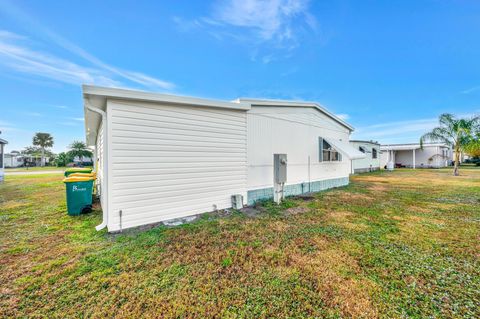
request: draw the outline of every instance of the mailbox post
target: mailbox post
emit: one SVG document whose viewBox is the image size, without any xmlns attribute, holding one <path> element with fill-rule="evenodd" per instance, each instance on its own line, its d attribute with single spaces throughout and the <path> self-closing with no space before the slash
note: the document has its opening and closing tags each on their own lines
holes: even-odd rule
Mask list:
<svg viewBox="0 0 480 319">
<path fill-rule="evenodd" d="M 285 183 L 287 179 L 287 154 L 274 154 L 274 200 L 278 205 L 284 197 L 284 189 Z"/>
</svg>

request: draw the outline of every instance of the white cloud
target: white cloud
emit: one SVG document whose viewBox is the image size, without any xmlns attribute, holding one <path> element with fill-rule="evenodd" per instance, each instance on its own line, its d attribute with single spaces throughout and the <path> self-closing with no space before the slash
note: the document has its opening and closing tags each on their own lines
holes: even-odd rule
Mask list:
<svg viewBox="0 0 480 319">
<path fill-rule="evenodd" d="M 4 1 L 0 7 L 0 11 L 20 22 L 30 32 L 36 34 L 42 39 L 47 40 L 45 44 L 35 39 L 37 43 L 43 44 L 47 48 L 56 45 L 88 62 L 89 66 L 82 65 L 52 54 L 33 49 L 31 42 L 25 43 L 29 38 L 4 30 L 0 30 L 0 62 L 16 71 L 35 75 L 61 82 L 72 84 L 86 83 L 107 86 L 124 86 L 133 84 L 155 90 L 171 90 L 176 86 L 172 83 L 138 72 L 128 71 L 105 63 L 80 47 L 47 28 L 12 2 Z"/>
<path fill-rule="evenodd" d="M 367 126 L 356 129 L 353 134 L 356 139 L 378 140 L 384 142 L 394 139 L 396 140 L 402 137 L 409 140 L 407 142 L 411 141 L 412 138 L 419 139 L 421 135 L 425 133 L 438 125 L 438 118 L 433 118 L 429 119 L 424 119 L 404 121 L 398 121 Z"/>
<path fill-rule="evenodd" d="M 0 34 L 0 63 L 9 68 L 15 71 L 23 73 L 42 77 L 69 84 L 79 85 L 85 83 L 113 87 L 125 86 L 125 81 L 140 85 L 146 88 L 168 90 L 172 89 L 176 86 L 172 83 L 154 78 L 138 72 L 126 71 L 115 68 L 105 64 L 79 48 L 72 45 L 72 50 L 89 62 L 95 65 L 94 67 L 83 66 L 60 57 L 36 50 L 32 48 L 32 43 L 24 37 L 19 36 L 7 31 L 2 31 Z"/>
<path fill-rule="evenodd" d="M 14 43 L 8 39 L 0 37 L 0 63 L 9 68 L 15 71 L 51 79 L 57 81 L 76 85 L 84 83 L 88 83 L 109 86 L 118 86 L 120 83 L 110 78 L 98 70 L 87 68 L 60 58 L 40 52 L 34 50 L 20 43 Z"/>
<path fill-rule="evenodd" d="M 12 123 L 0 120 L 0 132 L 4 133 L 7 132 L 11 132 L 17 130 Z"/>
<path fill-rule="evenodd" d="M 462 94 L 469 94 L 473 92 L 478 91 L 480 90 L 480 86 L 475 86 L 477 87 L 472 87 L 468 89 L 461 91 Z"/>
<path fill-rule="evenodd" d="M 418 119 L 414 120 L 396 121 L 360 127 L 354 131 L 352 139 L 377 140 L 382 143 L 395 143 L 418 142 L 421 136 L 431 130 L 435 127 L 439 126 L 438 117 L 434 118 Z M 475 115 L 474 113 L 464 113 L 456 114 L 456 118 L 469 118 Z"/>
<path fill-rule="evenodd" d="M 124 80 L 155 90 L 172 90 L 175 86 L 173 83 L 162 80 L 137 72 L 129 71 L 107 64 L 67 39 L 54 32 L 40 23 L 33 17 L 28 14 L 15 3 L 8 1 L 4 1 L 0 7 L 0 11 L 4 11 L 9 16 L 21 22 L 28 30 L 37 34 L 42 38 L 47 39 L 54 44 L 72 53 L 93 65 L 96 68 L 85 67 L 69 62 L 64 59 L 37 52 L 29 52 L 29 57 L 33 54 L 34 62 L 39 63 L 39 67 L 43 71 L 38 71 L 42 75 L 59 81 L 73 84 L 77 84 L 78 80 L 74 83 L 75 76 L 86 82 L 81 83 L 91 83 L 108 86 L 122 86 Z M 0 41 L 25 39 L 26 38 L 8 31 L 0 31 Z M 56 60 L 61 64 L 56 68 L 51 68 L 57 65 L 51 63 Z M 64 72 L 60 72 L 62 67 L 68 67 Z M 32 68 L 28 68 L 23 71 L 32 72 Z M 27 60 L 31 67 L 32 61 Z M 22 47 L 24 51 L 29 49 Z"/>
<path fill-rule="evenodd" d="M 293 50 L 299 46 L 301 38 L 301 33 L 310 35 L 318 30 L 318 23 L 316 19 L 309 11 L 309 0 L 228 0 L 224 1 L 216 1 L 209 16 L 189 20 L 176 16 L 171 19 L 177 25 L 179 30 L 185 32 L 190 32 L 201 30 L 213 36 L 218 40 L 233 40 L 248 46 L 250 59 L 254 62 L 260 62 L 267 64 L 282 59 L 291 57 Z"/>
<path fill-rule="evenodd" d="M 308 16 L 309 25 L 313 24 L 315 19 L 312 15 L 308 14 L 308 1 L 302 0 L 275 0 L 271 1 L 259 0 L 228 0 L 230 1 L 217 2 L 213 15 L 215 20 L 236 27 L 252 29 L 260 39 L 266 40 L 270 40 L 274 39 L 280 41 L 288 40 L 294 37 L 295 20 L 300 17 Z"/>
</svg>

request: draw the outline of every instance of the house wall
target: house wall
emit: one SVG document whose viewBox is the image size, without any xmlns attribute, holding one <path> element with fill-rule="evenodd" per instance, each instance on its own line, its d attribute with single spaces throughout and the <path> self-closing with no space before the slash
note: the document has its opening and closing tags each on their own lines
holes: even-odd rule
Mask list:
<svg viewBox="0 0 480 319">
<path fill-rule="evenodd" d="M 451 157 L 449 149 L 445 147 L 433 146 L 426 146 L 422 149 L 415 149 L 415 164 L 416 168 L 427 167 L 446 167 L 448 164 L 448 158 Z M 413 150 L 396 150 L 395 153 L 395 163 L 404 165 L 407 167 L 413 167 Z M 448 152 L 447 158 L 444 157 L 442 153 L 444 150 Z"/>
<path fill-rule="evenodd" d="M 4 167 L 7 168 L 13 167 L 13 162 L 14 160 L 10 154 L 4 154 Z"/>
<path fill-rule="evenodd" d="M 381 158 L 380 149 L 380 145 L 374 143 L 362 142 L 351 141 L 350 143 L 354 148 L 359 149 L 360 146 L 366 150 L 366 157 L 362 159 L 357 159 L 352 161 L 353 169 L 355 173 L 367 172 L 371 170 L 378 170 L 380 167 L 380 156 Z M 372 149 L 377 149 L 377 157 L 375 160 L 373 157 Z"/>
<path fill-rule="evenodd" d="M 109 231 L 163 221 L 231 207 L 231 194 L 241 194 L 246 198 L 247 163 L 246 152 L 246 111 L 124 101 L 110 99 L 107 103 L 108 130 L 109 185 L 108 195 L 109 199 L 108 226 Z M 120 220 L 120 209 L 123 215 Z"/>
<path fill-rule="evenodd" d="M 12 154 L 4 154 L 4 167 L 7 168 L 13 168 L 22 166 L 24 163 L 23 157 L 21 155 L 15 156 L 10 155 Z"/>
<path fill-rule="evenodd" d="M 247 181 L 248 195 L 248 203 L 252 205 L 254 201 L 273 197 L 273 154 L 278 153 L 287 154 L 288 161 L 287 168 L 286 196 L 311 191 L 318 191 L 324 189 L 348 184 L 348 179 L 351 168 L 351 161 L 344 156 L 342 162 L 319 162 L 319 137 L 324 137 L 349 141 L 349 130 L 329 117 L 312 108 L 284 107 L 269 107 L 253 106 L 251 110 L 247 112 L 247 147 L 248 169 Z"/>
<path fill-rule="evenodd" d="M 389 156 L 391 156 L 391 155 L 390 151 L 386 150 L 382 150 L 380 154 L 380 168 L 382 168 L 383 169 L 387 164 L 389 160 Z"/>
</svg>

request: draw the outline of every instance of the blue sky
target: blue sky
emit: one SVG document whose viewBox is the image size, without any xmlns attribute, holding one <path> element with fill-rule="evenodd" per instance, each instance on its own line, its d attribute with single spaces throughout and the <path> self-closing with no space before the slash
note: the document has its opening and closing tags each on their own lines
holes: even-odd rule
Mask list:
<svg viewBox="0 0 480 319">
<path fill-rule="evenodd" d="M 168 93 L 230 100 L 240 97 L 247 97 L 317 101 L 352 124 L 357 129 L 351 138 L 372 139 L 385 143 L 416 141 L 423 132 L 434 126 L 439 113 L 448 112 L 468 116 L 480 112 L 480 1 L 315 1 L 293 0 L 259 1 L 254 0 L 200 1 L 0 1 L 0 136 L 10 142 L 6 150 L 18 150 L 31 144 L 31 138 L 36 131 L 52 133 L 55 139 L 54 152 L 63 151 L 71 141 L 84 139 L 81 83 L 133 88 Z"/>
</svg>

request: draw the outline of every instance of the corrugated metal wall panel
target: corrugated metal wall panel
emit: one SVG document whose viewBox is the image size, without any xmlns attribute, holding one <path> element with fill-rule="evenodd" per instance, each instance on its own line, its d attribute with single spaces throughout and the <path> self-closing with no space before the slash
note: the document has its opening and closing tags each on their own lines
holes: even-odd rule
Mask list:
<svg viewBox="0 0 480 319">
<path fill-rule="evenodd" d="M 122 229 L 200 213 L 231 207 L 231 195 L 238 194 L 246 195 L 246 115 L 244 111 L 230 110 L 217 110 L 206 108 L 140 103 L 131 104 L 123 101 L 108 101 L 111 118 L 111 177 L 110 197 L 111 201 L 109 231 L 119 230 L 120 224 L 119 210 L 122 210 Z"/>
</svg>

